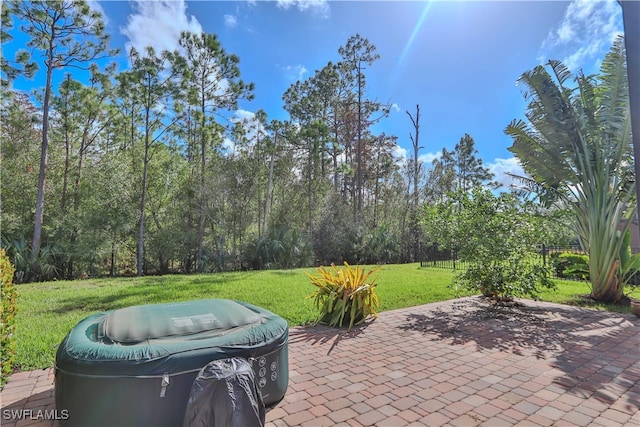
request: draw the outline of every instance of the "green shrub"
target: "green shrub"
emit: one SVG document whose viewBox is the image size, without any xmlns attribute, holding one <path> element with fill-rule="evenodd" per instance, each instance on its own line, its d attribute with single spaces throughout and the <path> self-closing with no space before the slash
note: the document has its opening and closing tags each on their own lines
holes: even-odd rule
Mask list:
<svg viewBox="0 0 640 427">
<path fill-rule="evenodd" d="M 345 268 L 339 269 L 332 263 L 330 271 L 323 266 L 317 269 L 319 276 L 313 276 L 307 273 L 312 283 L 319 289 L 308 298 L 314 298 L 314 306 L 320 310 L 319 322 L 334 326 L 348 326 L 349 330 L 355 325 L 363 321 L 370 315 L 377 317 L 378 297 L 375 291 L 375 277 L 370 283 L 366 283 L 367 279 L 378 269 L 371 270 L 366 273 L 359 266 L 353 267 L 344 261 Z"/>
<path fill-rule="evenodd" d="M 0 249 L 0 285 L 1 289 L 0 336 L 0 357 L 1 369 L 0 385 L 4 385 L 12 371 L 12 367 L 15 360 L 15 318 L 17 311 L 17 290 L 13 282 L 13 277 L 15 272 L 15 268 L 11 263 L 4 249 Z"/>
<path fill-rule="evenodd" d="M 484 295 L 498 301 L 510 301 L 515 297 L 521 296 L 536 299 L 542 287 L 551 289 L 555 286 L 549 278 L 547 269 L 540 265 L 536 265 L 519 259 L 512 259 L 511 262 L 491 260 L 490 262 L 473 264 L 454 278 L 454 287 L 472 292 L 480 291 Z"/>
<path fill-rule="evenodd" d="M 557 277 L 561 278 L 579 280 L 589 280 L 589 259 L 588 255 L 565 252 L 558 253 L 553 253 L 550 258 L 553 267 L 556 273 Z"/>
<path fill-rule="evenodd" d="M 480 292 L 501 302 L 520 296 L 535 298 L 540 289 L 553 287 L 545 266 L 532 264 L 532 259 L 538 256 L 537 246 L 545 228 L 545 216 L 540 214 L 538 205 L 518 198 L 516 194 L 506 192 L 496 196 L 488 189 L 478 187 L 469 192 L 461 190 L 455 193 L 449 193 L 448 198 L 441 204 L 425 209 L 424 222 L 426 232 L 434 242 L 447 249 L 456 249 L 462 262 L 470 266 L 455 277 L 453 287 L 457 290 L 462 289 L 472 292 Z"/>
</svg>

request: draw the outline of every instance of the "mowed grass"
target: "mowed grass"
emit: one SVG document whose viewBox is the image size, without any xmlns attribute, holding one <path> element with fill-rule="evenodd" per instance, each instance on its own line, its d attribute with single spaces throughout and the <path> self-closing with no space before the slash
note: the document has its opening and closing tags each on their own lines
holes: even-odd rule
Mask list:
<svg viewBox="0 0 640 427">
<path fill-rule="evenodd" d="M 220 298 L 241 300 L 267 309 L 286 319 L 291 326 L 302 325 L 315 321 L 317 315 L 312 300 L 306 297 L 313 293 L 314 289 L 305 273 L 315 274 L 315 268 L 304 269 L 239 272 L 192 275 L 173 275 L 136 278 L 113 278 L 35 283 L 19 285 L 16 350 L 17 358 L 16 369 L 24 371 L 54 366 L 56 348 L 68 332 L 82 319 L 94 313 L 135 305 L 181 301 L 210 298 Z M 386 265 L 376 272 L 381 311 L 412 306 L 454 298 L 454 292 L 447 287 L 453 276 L 452 271 L 437 269 L 421 269 L 418 264 Z M 374 267 L 363 266 L 367 270 Z"/>
<path fill-rule="evenodd" d="M 291 326 L 303 325 L 315 321 L 317 315 L 311 299 L 307 298 L 315 290 L 305 273 L 315 274 L 316 270 L 312 268 L 290 270 L 237 272 L 194 275 L 174 275 L 133 278 L 94 279 L 37 283 L 18 285 L 19 290 L 16 340 L 17 362 L 14 369 L 24 371 L 54 366 L 56 348 L 68 332 L 82 319 L 94 313 L 135 305 L 181 301 L 210 298 L 220 298 L 241 300 L 267 309 L 286 319 Z M 449 287 L 455 273 L 450 270 L 434 268 L 422 268 L 416 263 L 400 265 L 382 265 L 377 274 L 377 291 L 380 302 L 379 312 L 456 298 L 454 290 Z M 588 283 L 558 281 L 558 291 L 544 291 L 541 296 L 543 300 L 584 306 L 587 302 L 579 296 L 589 293 Z M 629 312 L 629 308 L 601 305 L 595 305 L 600 309 Z M 368 270 L 374 266 L 363 266 Z"/>
<path fill-rule="evenodd" d="M 553 280 L 558 288 L 555 290 L 544 290 L 540 292 L 539 299 L 543 301 L 552 302 L 589 308 L 600 310 L 622 313 L 631 313 L 631 305 L 598 303 L 588 298 L 591 292 L 591 287 L 589 282 L 585 281 L 557 280 Z M 628 286 L 624 290 L 626 295 L 633 299 L 640 299 L 640 288 Z"/>
</svg>

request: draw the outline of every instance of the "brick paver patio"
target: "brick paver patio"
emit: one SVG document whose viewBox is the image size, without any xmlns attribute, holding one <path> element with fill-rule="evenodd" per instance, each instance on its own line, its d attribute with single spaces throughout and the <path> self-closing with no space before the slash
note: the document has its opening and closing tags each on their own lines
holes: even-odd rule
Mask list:
<svg viewBox="0 0 640 427">
<path fill-rule="evenodd" d="M 513 426 L 640 426 L 640 319 L 630 315 L 524 300 L 522 307 L 492 307 L 483 298 L 471 297 L 381 313 L 379 318 L 349 332 L 321 326 L 291 328 L 289 348 L 290 382 L 284 400 L 267 412 L 267 425 L 272 426 L 406 426 Z M 2 403 L 2 426 L 54 426 L 56 422 L 35 420 L 39 410 L 54 410 L 52 369 L 14 374 L 0 395 Z M 12 419 L 12 410 L 30 408 L 32 416 L 19 421 Z"/>
</svg>

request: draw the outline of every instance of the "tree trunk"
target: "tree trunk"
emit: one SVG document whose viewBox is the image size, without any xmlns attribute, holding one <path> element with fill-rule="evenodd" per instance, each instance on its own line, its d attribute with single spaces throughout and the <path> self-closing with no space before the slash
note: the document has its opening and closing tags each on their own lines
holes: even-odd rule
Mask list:
<svg viewBox="0 0 640 427">
<path fill-rule="evenodd" d="M 623 289 L 619 288 L 620 283 L 618 275 L 619 267 L 619 260 L 616 260 L 613 266 L 605 278 L 605 286 L 599 286 L 596 284 L 592 284 L 591 298 L 599 302 L 608 303 L 618 303 L 623 295 Z"/>
<path fill-rule="evenodd" d="M 206 158 L 206 133 L 205 126 L 206 116 L 204 92 L 203 91 L 201 101 L 201 112 L 202 116 L 201 129 L 201 151 L 200 155 L 201 159 L 200 170 L 200 192 L 199 209 L 198 232 L 198 241 L 196 265 L 197 271 L 203 271 L 202 259 L 203 257 L 205 208 L 205 176 L 206 164 L 205 166 Z"/>
<path fill-rule="evenodd" d="M 337 162 L 338 155 L 338 151 L 339 131 L 337 121 L 335 118 L 334 131 L 334 141 L 332 149 L 333 173 L 334 171 L 334 191 L 337 192 L 339 191 L 338 160 Z"/>
<path fill-rule="evenodd" d="M 149 155 L 149 137 L 150 139 L 149 130 L 149 108 L 146 109 L 145 126 L 145 147 L 144 154 L 143 173 L 141 197 L 140 208 L 140 212 L 138 232 L 137 271 L 137 276 L 142 276 L 144 267 L 143 262 L 144 256 L 143 252 L 144 248 L 145 216 L 147 183 Z"/>
<path fill-rule="evenodd" d="M 410 231 L 412 235 L 412 243 L 413 261 L 417 261 L 418 259 L 419 246 L 417 224 L 417 212 L 419 200 L 419 195 L 418 186 L 420 166 L 419 161 L 419 151 L 421 147 L 419 145 L 419 127 L 420 113 L 419 104 L 416 107 L 416 115 L 415 119 L 407 110 L 406 112 L 410 118 L 414 127 L 415 133 L 415 137 L 410 134 L 410 138 L 412 142 L 414 154 L 413 157 L 413 201 L 410 214 Z"/>
<path fill-rule="evenodd" d="M 356 176 L 356 201 L 355 220 L 356 224 L 359 224 L 361 220 L 363 204 L 363 200 L 362 157 L 362 86 L 361 67 L 359 63 L 357 75 L 358 83 L 358 108 L 357 137 L 356 160 L 357 167 Z"/>
<path fill-rule="evenodd" d="M 74 183 L 73 206 L 74 218 L 76 218 L 79 210 L 80 190 L 80 184 L 83 165 L 83 159 L 86 147 L 87 131 L 83 132 L 83 138 L 79 152 L 78 167 Z M 69 260 L 67 271 L 67 277 L 70 281 L 73 277 L 74 263 L 74 256 L 75 252 L 73 250 L 76 240 L 77 242 L 78 227 L 75 223 L 72 226 L 72 230 L 70 238 L 70 246 L 72 250 Z"/>
<path fill-rule="evenodd" d="M 71 142 L 69 137 L 67 124 L 65 122 L 65 159 L 63 175 L 63 186 L 61 198 L 61 212 L 64 217 L 66 210 L 66 198 L 68 186 L 68 178 L 70 166 L 70 146 Z"/>
<path fill-rule="evenodd" d="M 312 152 L 311 141 L 309 141 L 309 154 L 307 180 L 308 178 L 308 229 L 309 241 L 313 241 L 312 239 L 313 235 L 312 226 L 312 211 L 313 207 L 312 184 Z"/>
<path fill-rule="evenodd" d="M 42 232 L 44 209 L 44 200 L 46 176 L 48 141 L 48 131 L 49 109 L 52 80 L 54 44 L 53 44 L 56 37 L 55 31 L 52 29 L 51 37 L 49 43 L 47 59 L 45 62 L 47 69 L 43 107 L 43 124 L 40 163 L 35 212 L 34 231 L 31 249 L 31 260 L 32 268 L 36 266 L 36 261 L 38 258 L 42 240 Z"/>
<path fill-rule="evenodd" d="M 61 212 L 63 216 L 66 214 L 66 198 L 68 187 L 68 178 L 70 166 L 70 158 L 71 146 L 69 124 L 69 117 L 68 113 L 69 107 L 69 102 L 68 97 L 66 94 L 64 101 L 65 106 L 65 110 L 67 110 L 67 114 L 64 115 L 64 126 L 63 124 L 64 132 L 65 154 L 65 159 L 63 175 L 63 186 L 61 198 Z M 67 74 L 66 78 L 66 82 L 69 82 L 71 78 L 70 74 Z"/>
<path fill-rule="evenodd" d="M 110 275 L 111 277 L 115 277 L 115 237 L 113 237 L 112 240 L 111 249 L 110 268 Z"/>
<path fill-rule="evenodd" d="M 272 193 L 273 173 L 275 157 L 277 148 L 277 135 L 278 137 L 277 130 L 274 135 L 274 144 L 272 153 L 270 161 L 268 178 L 266 194 L 265 201 L 264 214 L 264 218 L 262 226 L 262 236 L 265 237 L 267 233 L 268 229 L 268 222 L 270 211 L 271 204 L 272 200 Z"/>
</svg>

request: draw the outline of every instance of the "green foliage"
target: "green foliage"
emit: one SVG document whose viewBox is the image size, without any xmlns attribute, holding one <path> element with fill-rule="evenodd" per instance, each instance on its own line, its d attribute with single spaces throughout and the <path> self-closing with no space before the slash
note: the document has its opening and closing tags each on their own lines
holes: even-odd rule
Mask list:
<svg viewBox="0 0 640 427">
<path fill-rule="evenodd" d="M 58 265 L 61 258 L 61 250 L 58 244 L 47 244 L 41 248 L 38 255 L 34 261 L 31 260 L 31 249 L 24 236 L 12 241 L 2 240 L 2 244 L 3 250 L 5 250 L 15 269 L 15 275 L 13 280 L 17 283 L 29 281 L 44 281 L 59 278 L 59 272 Z"/>
<path fill-rule="evenodd" d="M 400 246 L 394 234 L 389 228 L 388 224 L 380 224 L 379 226 L 369 229 L 363 240 L 363 254 L 367 264 L 384 263 L 390 263 L 397 262 L 399 255 L 398 251 Z"/>
<path fill-rule="evenodd" d="M 116 53 L 108 49 L 108 36 L 104 34 L 103 14 L 91 10 L 84 0 L 68 1 L 45 1 L 13 1 L 9 2 L 9 12 L 24 24 L 20 28 L 27 36 L 26 47 L 34 53 L 38 52 L 46 73 L 42 106 L 42 130 L 41 151 L 37 190 L 33 236 L 31 247 L 31 261 L 36 267 L 42 244 L 44 225 L 46 167 L 49 147 L 49 138 L 52 79 L 54 72 L 68 68 L 82 68 L 86 62 L 92 62 Z M 17 61 L 21 62 L 25 71 L 35 71 L 37 64 L 30 62 L 30 55 L 24 55 L 23 51 L 17 53 Z"/>
<path fill-rule="evenodd" d="M 1 143 L 0 156 L 0 189 L 2 196 L 2 209 L 0 209 L 0 220 L 3 236 L 9 236 L 14 239 L 21 235 L 30 235 L 33 225 L 33 207 L 36 198 L 37 176 L 37 162 L 40 151 L 40 144 L 41 134 L 37 125 L 39 113 L 35 105 L 31 102 L 26 94 L 7 91 L 2 90 L 2 96 L 6 96 L 7 100 L 0 103 L 0 139 Z M 2 7 L 6 7 L 6 1 Z"/>
<path fill-rule="evenodd" d="M 352 211 L 345 208 L 344 200 L 338 195 L 330 195 L 323 201 L 321 214 L 312 241 L 315 257 L 321 264 L 329 264 L 345 260 L 350 263 L 355 264 L 361 263 L 359 243 L 363 241 L 365 233 L 362 225 L 358 225 L 354 220 Z"/>
<path fill-rule="evenodd" d="M 351 267 L 346 261 L 343 268 L 339 269 L 333 263 L 330 270 L 322 266 L 317 271 L 319 276 L 313 276 L 307 273 L 313 285 L 319 288 L 308 298 L 313 298 L 315 307 L 320 310 L 319 321 L 334 326 L 346 326 L 350 329 L 363 321 L 370 315 L 377 317 L 378 297 L 375 291 L 375 278 L 367 284 L 367 279 L 378 270 L 374 269 L 366 273 L 359 266 Z"/>
<path fill-rule="evenodd" d="M 255 270 L 274 269 L 284 269 L 304 267 L 310 264 L 311 253 L 307 238 L 296 230 L 282 227 L 271 229 L 268 236 L 259 238 L 249 244 L 245 251 L 245 261 L 246 265 Z"/>
<path fill-rule="evenodd" d="M 554 252 L 549 257 L 553 269 L 555 270 L 557 277 L 575 280 L 589 280 L 589 257 L 588 255 L 565 252 Z"/>
<path fill-rule="evenodd" d="M 532 264 L 531 259 L 537 255 L 537 246 L 544 227 L 543 217 L 537 215 L 533 204 L 519 201 L 514 194 L 502 194 L 495 196 L 488 189 L 476 188 L 470 193 L 461 191 L 450 194 L 448 200 L 436 206 L 426 207 L 424 213 L 424 223 L 426 231 L 433 241 L 448 249 L 457 249 L 461 260 L 470 264 L 468 269 L 458 274 L 454 282 L 454 286 L 474 292 L 480 292 L 499 300 L 506 300 L 518 296 L 527 296 L 535 298 L 540 288 L 554 286 L 548 278 L 548 272 L 544 266 Z"/>
<path fill-rule="evenodd" d="M 620 266 L 619 279 L 623 286 L 627 284 L 632 284 L 636 286 L 640 285 L 640 254 L 632 254 L 631 247 L 631 234 L 628 230 L 623 237 L 623 242 L 621 247 L 619 256 L 620 262 Z"/>
<path fill-rule="evenodd" d="M 15 336 L 16 327 L 17 301 L 18 293 L 16 287 L 13 283 L 13 278 L 15 270 L 8 257 L 4 249 L 0 249 L 0 289 L 1 293 L 0 304 L 0 372 L 0 386 L 4 385 L 12 371 L 13 366 L 16 359 L 15 347 L 16 343 Z"/>
<path fill-rule="evenodd" d="M 485 167 L 481 158 L 477 157 L 478 152 L 475 146 L 475 141 L 469 134 L 465 134 L 456 145 L 453 151 L 449 151 L 445 148 L 442 149 L 442 155 L 439 159 L 435 159 L 433 163 L 433 167 L 429 172 L 428 180 L 430 184 L 427 190 L 428 199 L 435 200 L 439 200 L 445 197 L 448 192 L 457 191 L 457 190 L 468 191 L 475 187 L 486 186 L 497 186 L 491 181 L 495 176 L 489 169 Z"/>
<path fill-rule="evenodd" d="M 199 168 L 199 188 L 198 231 L 196 261 L 196 268 L 202 272 L 211 268 L 209 260 L 205 260 L 204 249 L 207 184 L 206 172 L 208 159 L 212 143 L 218 139 L 221 126 L 216 120 L 219 110 L 236 110 L 239 98 L 252 99 L 253 84 L 246 84 L 240 79 L 239 58 L 235 55 L 226 53 L 216 36 L 212 34 L 182 32 L 179 43 L 184 50 L 185 58 L 174 62 L 174 66 L 180 71 L 182 89 L 186 95 L 185 99 L 189 110 L 193 109 L 196 124 L 191 131 L 194 132 L 189 149 L 200 153 L 190 162 Z M 238 194 L 248 194 L 244 191 Z"/>
<path fill-rule="evenodd" d="M 541 288 L 551 288 L 555 285 L 549 278 L 548 270 L 543 265 L 536 265 L 515 257 L 508 260 L 488 260 L 470 265 L 467 269 L 455 277 L 454 286 L 473 292 L 479 291 L 484 295 L 498 301 L 509 301 L 515 296 L 527 296 L 536 299 Z"/>
<path fill-rule="evenodd" d="M 370 264 L 398 262 L 401 258 L 401 239 L 397 230 L 393 229 L 391 224 L 382 221 L 372 228 L 363 222 L 359 223 L 354 219 L 352 210 L 344 208 L 344 200 L 338 195 L 334 195 L 327 198 L 322 210 L 321 216 L 315 228 L 312 241 L 315 258 L 320 263 L 327 265 L 345 260 L 351 264 Z"/>
<path fill-rule="evenodd" d="M 351 37 L 335 59 L 305 81 L 295 82 L 285 96 L 285 106 L 291 114 L 291 121 L 269 123 L 265 114 L 228 116 L 237 109 L 239 100 L 252 98 L 253 85 L 240 80 L 240 58 L 226 51 L 214 35 L 181 34 L 179 52 L 129 51 L 128 66 L 120 71 L 98 59 L 110 55 L 102 19 L 87 8 L 86 2 L 66 0 L 59 2 L 3 2 L 3 41 L 24 40 L 44 75 L 49 70 L 56 84 L 43 83 L 41 90 L 50 87 L 49 107 L 45 108 L 45 89 L 27 95 L 4 90 L 0 110 L 2 230 L 5 245 L 18 270 L 15 282 L 113 275 L 185 273 L 237 270 L 243 268 L 287 268 L 347 260 L 351 264 L 396 262 L 418 259 L 418 242 L 413 201 L 408 214 L 409 191 L 393 155 L 397 137 L 377 133 L 370 127 L 388 113 L 389 107 L 376 102 L 366 89 L 365 68 L 378 58 L 373 45 L 359 36 Z M 5 81 L 26 71 L 27 62 L 7 64 L 3 59 L 1 72 Z M 64 75 L 73 65 L 85 69 L 79 81 Z M 68 32 L 48 34 L 55 17 L 59 29 L 66 28 Z M 37 170 L 41 160 L 46 160 L 46 174 Z M 44 41 L 53 41 L 54 53 L 47 50 Z M 56 111 L 44 121 L 45 110 Z"/>
</svg>

